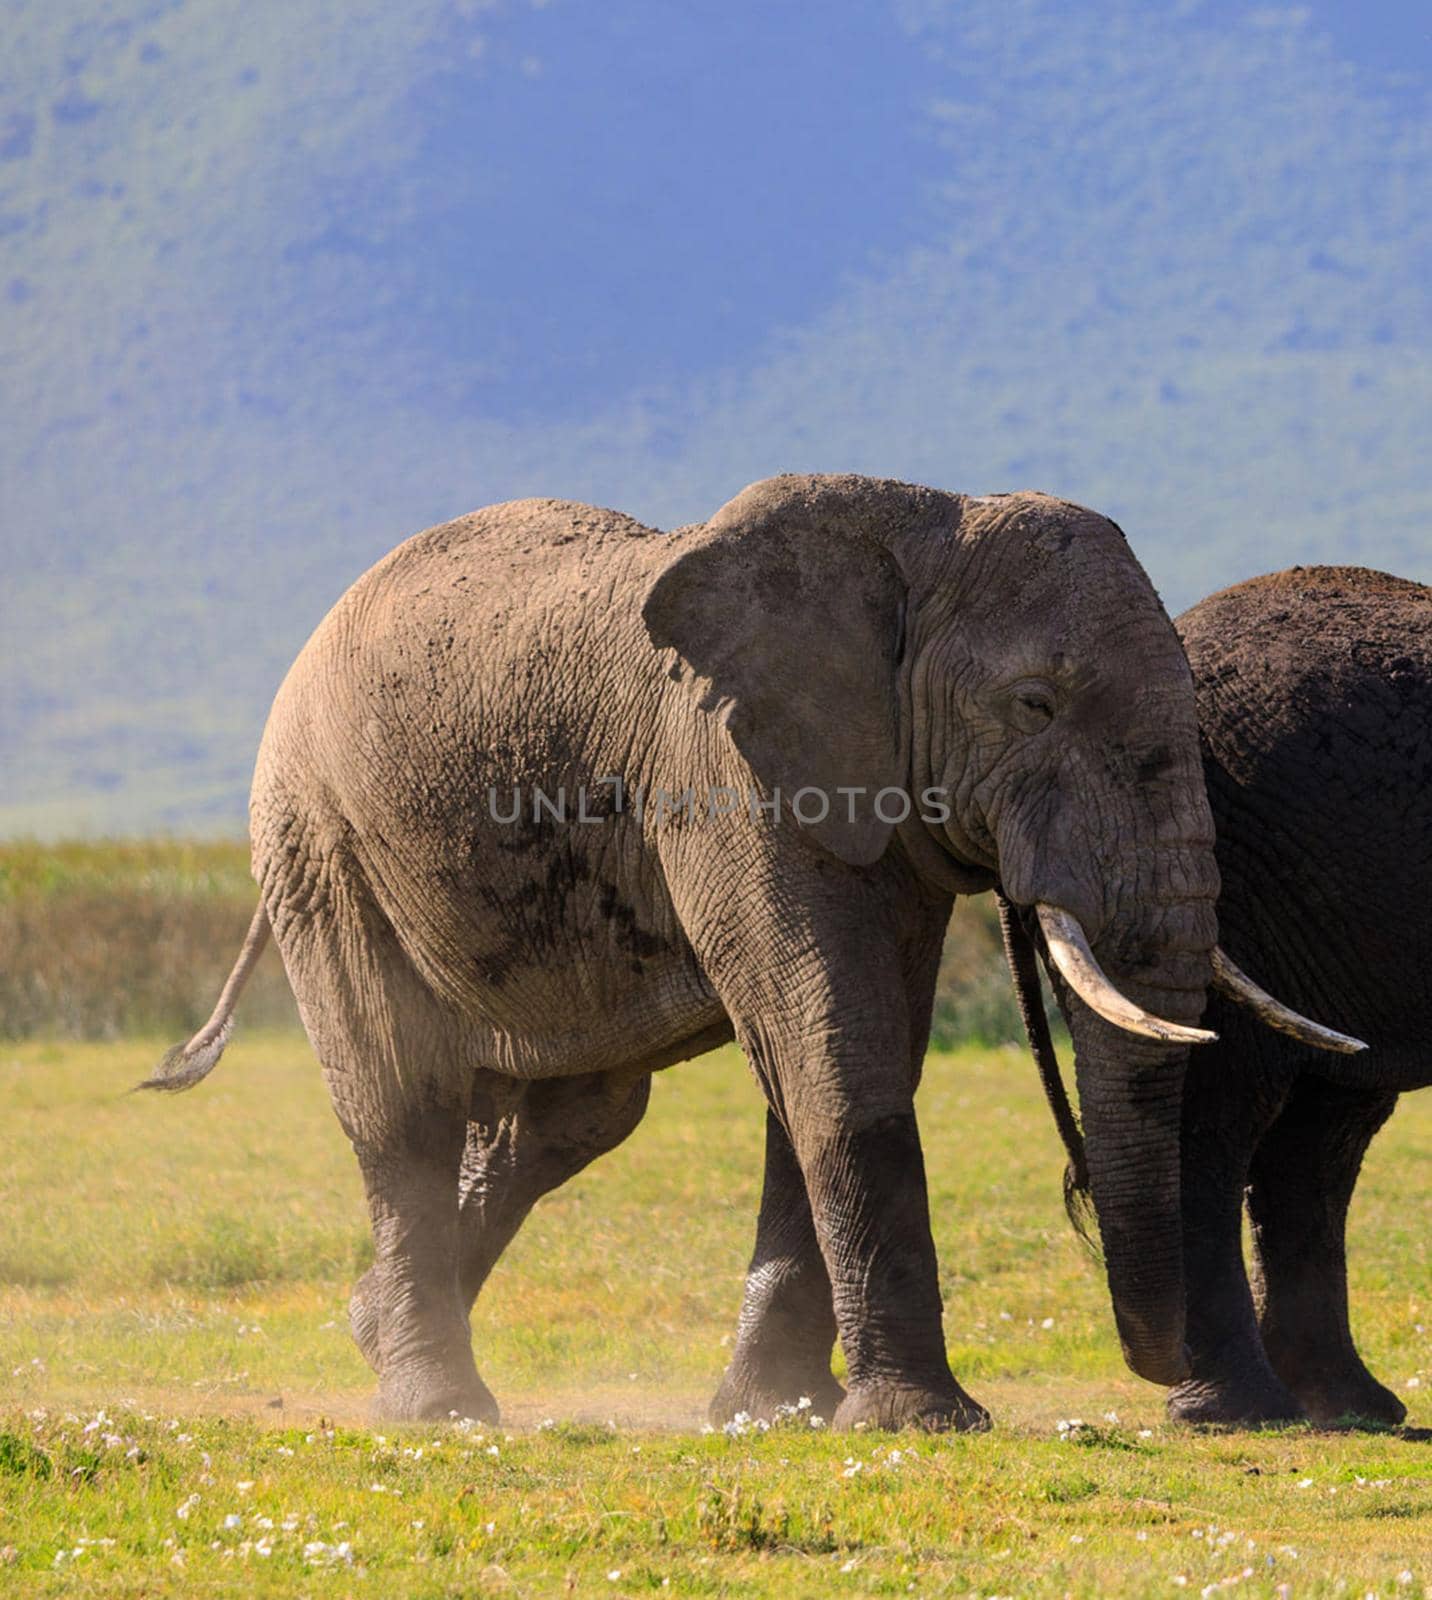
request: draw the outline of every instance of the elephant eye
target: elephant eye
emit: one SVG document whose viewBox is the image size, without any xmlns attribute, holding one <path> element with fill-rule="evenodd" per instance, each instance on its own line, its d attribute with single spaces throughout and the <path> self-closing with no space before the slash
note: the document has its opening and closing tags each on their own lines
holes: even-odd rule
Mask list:
<svg viewBox="0 0 1432 1600">
<path fill-rule="evenodd" d="M 1010 701 L 1011 719 L 1020 730 L 1029 733 L 1037 732 L 1053 720 L 1056 712 L 1056 698 L 1053 689 L 1048 685 L 1038 681 L 1022 681 L 1012 688 Z"/>
</svg>

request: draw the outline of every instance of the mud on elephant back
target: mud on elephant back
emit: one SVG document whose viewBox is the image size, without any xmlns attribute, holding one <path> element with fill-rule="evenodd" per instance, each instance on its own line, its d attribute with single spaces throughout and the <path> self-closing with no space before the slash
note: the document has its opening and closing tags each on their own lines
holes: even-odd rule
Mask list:
<svg viewBox="0 0 1432 1600">
<path fill-rule="evenodd" d="M 1217 876 L 1189 669 L 1174 629 L 1118 527 L 1095 513 L 1034 492 L 973 498 L 881 479 L 791 476 L 752 485 L 702 525 L 664 536 L 615 512 L 549 499 L 496 505 L 413 537 L 359 579 L 318 628 L 279 689 L 259 751 L 251 803 L 252 864 L 262 897 L 249 939 L 209 1025 L 167 1057 L 151 1086 L 187 1089 L 218 1062 L 244 976 L 271 931 L 367 1189 L 376 1260 L 352 1299 L 354 1336 L 378 1375 L 381 1411 L 396 1418 L 498 1415 L 474 1364 L 468 1312 L 493 1265 L 535 1201 L 635 1129 L 654 1073 L 736 1036 L 770 1108 L 765 1194 L 737 1344 L 715 1408 L 763 1413 L 808 1393 L 835 1403 L 834 1424 L 982 1428 L 989 1418 L 949 1371 L 914 1104 L 942 936 L 954 896 L 1001 886 L 1063 937 L 1089 1142 L 1089 1169 L 1119 1326 L 1134 1369 L 1168 1383 L 1187 1372 L 1177 1182 L 1184 1048 L 1203 1009 L 1215 957 Z M 838 1336 L 849 1378 L 842 1396 L 829 1369 Z"/>
</svg>

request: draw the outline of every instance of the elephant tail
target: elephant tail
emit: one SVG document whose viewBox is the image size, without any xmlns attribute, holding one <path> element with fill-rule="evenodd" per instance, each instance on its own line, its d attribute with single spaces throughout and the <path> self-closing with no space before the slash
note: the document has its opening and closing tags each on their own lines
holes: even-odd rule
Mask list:
<svg viewBox="0 0 1432 1600">
<path fill-rule="evenodd" d="M 270 929 L 266 909 L 261 903 L 253 918 L 237 960 L 225 983 L 213 1013 L 203 1027 L 186 1042 L 175 1046 L 166 1053 L 152 1076 L 138 1084 L 135 1088 L 178 1092 L 190 1089 L 208 1075 L 217 1064 L 232 1033 L 234 1009 L 240 994 L 268 940 Z"/>
<path fill-rule="evenodd" d="M 1053 1044 L 1039 982 L 1035 947 L 1017 911 L 1003 895 L 997 896 L 1005 952 L 1026 1034 L 1039 1071 L 1041 1083 L 1068 1158 L 1063 1181 L 1065 1209 L 1074 1230 L 1094 1250 L 1094 1213 L 1083 1133 L 1068 1097 Z"/>
</svg>

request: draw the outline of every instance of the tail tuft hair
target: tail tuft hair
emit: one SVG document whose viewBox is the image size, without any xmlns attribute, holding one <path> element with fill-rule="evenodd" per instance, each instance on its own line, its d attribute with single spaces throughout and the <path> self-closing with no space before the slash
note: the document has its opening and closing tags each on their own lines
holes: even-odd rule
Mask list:
<svg viewBox="0 0 1432 1600">
<path fill-rule="evenodd" d="M 205 1078 L 217 1064 L 233 1032 L 233 1017 L 226 1017 L 218 1027 L 208 1026 L 188 1041 L 174 1046 L 165 1054 L 153 1075 L 135 1086 L 136 1090 L 157 1090 L 172 1093 L 182 1092 L 192 1088 Z"/>
<path fill-rule="evenodd" d="M 185 1043 L 174 1047 L 167 1052 L 153 1075 L 136 1086 L 136 1090 L 185 1091 L 202 1081 L 216 1066 L 232 1033 L 234 1006 L 267 941 L 270 929 L 265 908 L 261 903 L 255 912 L 238 958 L 223 988 L 213 1013 L 203 1027 Z"/>
</svg>

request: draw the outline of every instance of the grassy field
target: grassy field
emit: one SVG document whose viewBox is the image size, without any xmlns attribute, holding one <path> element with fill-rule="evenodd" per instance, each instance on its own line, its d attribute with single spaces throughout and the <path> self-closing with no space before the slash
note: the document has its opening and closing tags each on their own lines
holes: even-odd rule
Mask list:
<svg viewBox="0 0 1432 1600">
<path fill-rule="evenodd" d="M 765 1433 L 703 1434 L 703 1407 L 723 1368 L 754 1217 L 761 1117 L 744 1065 L 729 1049 L 660 1077 L 648 1119 L 626 1145 L 541 1205 L 497 1271 L 474 1317 L 479 1363 L 507 1413 L 500 1430 L 395 1429 L 367 1423 L 370 1377 L 345 1334 L 345 1294 L 368 1249 L 357 1174 L 301 1037 L 242 1033 L 213 1079 L 181 1100 L 125 1096 L 160 1044 L 14 1044 L 0 1048 L 0 1592 L 142 1596 L 228 1593 L 453 1597 L 479 1594 L 952 1595 L 1423 1595 L 1432 1590 L 1432 1444 L 1408 1437 L 1287 1431 L 1206 1436 L 1163 1423 L 1160 1392 L 1131 1377 L 1118 1358 L 1099 1272 L 1065 1227 L 1058 1197 L 1059 1153 L 1027 1059 L 1017 1051 L 972 1049 L 931 1059 L 921 1104 L 954 1370 L 995 1413 L 996 1431 L 983 1437 L 836 1436 L 801 1419 Z M 1409 1098 L 1378 1141 L 1355 1206 L 1353 1258 L 1357 1325 L 1369 1361 L 1426 1423 L 1432 1375 L 1432 1297 L 1425 1224 L 1432 1098 Z"/>
</svg>

